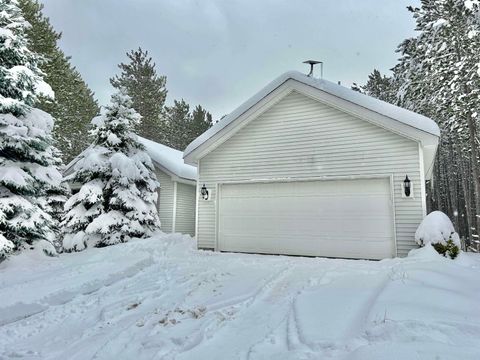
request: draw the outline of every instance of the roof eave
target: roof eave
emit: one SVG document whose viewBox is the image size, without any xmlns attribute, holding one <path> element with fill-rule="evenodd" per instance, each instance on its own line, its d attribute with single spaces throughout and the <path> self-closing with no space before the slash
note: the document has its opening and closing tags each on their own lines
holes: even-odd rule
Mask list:
<svg viewBox="0 0 480 360">
<path fill-rule="evenodd" d="M 191 165 L 196 165 L 198 160 L 209 152 L 209 148 L 217 143 L 217 141 L 230 131 L 234 131 L 236 127 L 235 124 L 239 121 L 258 116 L 261 111 L 256 111 L 256 108 L 269 108 L 268 103 L 272 106 L 279 97 L 274 94 L 280 92 L 280 96 L 284 95 L 290 91 L 283 92 L 278 90 L 284 87 L 288 87 L 288 83 L 297 85 L 292 86 L 290 90 L 298 90 L 306 95 L 328 104 L 352 115 L 374 123 L 379 126 L 382 126 L 380 119 L 389 119 L 391 126 L 385 128 L 400 135 L 422 143 L 422 147 L 438 143 L 439 131 L 437 126 L 438 134 L 428 132 L 362 106 L 358 104 L 324 91 L 302 79 L 302 81 L 298 80 L 296 73 L 286 73 L 268 85 L 255 95 L 244 103 L 233 112 L 221 120 L 223 124 L 215 124 L 220 127 L 217 131 L 214 126 L 201 135 L 188 146 L 184 153 L 184 162 Z M 406 115 L 411 114 L 418 115 L 406 110 Z M 372 121 L 374 117 L 378 118 L 376 122 Z"/>
</svg>

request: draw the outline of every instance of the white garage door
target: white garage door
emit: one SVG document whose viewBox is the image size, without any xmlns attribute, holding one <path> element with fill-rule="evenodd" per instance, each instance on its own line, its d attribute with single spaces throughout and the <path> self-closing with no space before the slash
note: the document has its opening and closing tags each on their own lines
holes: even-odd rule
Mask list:
<svg viewBox="0 0 480 360">
<path fill-rule="evenodd" d="M 394 256 L 393 214 L 389 178 L 374 179 L 281 182 L 271 183 L 226 184 L 220 185 L 218 217 L 218 245 L 220 251 L 227 251 L 353 258 L 378 259 Z"/>
</svg>

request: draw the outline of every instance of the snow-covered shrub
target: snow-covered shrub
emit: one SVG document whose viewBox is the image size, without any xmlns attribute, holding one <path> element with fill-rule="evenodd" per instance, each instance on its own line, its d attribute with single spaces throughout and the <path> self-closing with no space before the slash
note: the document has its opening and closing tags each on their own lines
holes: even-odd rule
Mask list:
<svg viewBox="0 0 480 360">
<path fill-rule="evenodd" d="M 38 68 L 38 57 L 28 49 L 28 40 L 25 35 L 28 24 L 24 19 L 15 0 L 0 0 L 0 236 L 0 251 L 3 257 L 12 250 L 34 245 L 38 240 L 55 241 L 57 226 L 54 208 L 63 202 L 68 189 L 61 185 L 61 175 L 57 167 L 61 165 L 57 150 L 53 147 L 51 132 L 55 123 L 50 115 L 33 107 L 36 100 L 41 96 L 52 97 L 53 93 L 48 85 L 43 81 L 41 72 Z"/>
<path fill-rule="evenodd" d="M 89 246 L 101 247 L 128 241 L 131 237 L 148 237 L 160 226 L 156 205 L 158 184 L 154 171 L 153 165 L 150 158 L 132 131 L 134 125 L 139 121 L 140 117 L 132 107 L 131 99 L 122 91 L 113 95 L 111 103 L 105 114 L 92 120 L 94 141 L 91 147 L 84 152 L 73 168 L 73 173 L 64 179 L 83 184 L 79 192 L 73 195 L 65 204 L 66 213 L 62 223 L 65 235 L 63 245 L 65 251 L 80 251 Z"/>
<path fill-rule="evenodd" d="M 12 252 L 15 246 L 14 246 L 13 242 L 12 242 L 4 237 L 4 236 L 0 234 L 0 261 L 6 258 L 8 254 Z"/>
<path fill-rule="evenodd" d="M 449 257 L 453 259 L 458 255 L 461 245 L 459 235 L 457 234 L 451 221 L 446 214 L 440 211 L 434 211 L 425 217 L 419 226 L 415 234 L 415 240 L 420 246 L 424 246 L 430 244 L 441 254 Z"/>
</svg>

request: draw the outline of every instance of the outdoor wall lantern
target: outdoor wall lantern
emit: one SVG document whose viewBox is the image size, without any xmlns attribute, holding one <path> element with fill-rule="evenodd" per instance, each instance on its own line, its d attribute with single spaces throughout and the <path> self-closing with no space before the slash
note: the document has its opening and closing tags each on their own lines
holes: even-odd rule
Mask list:
<svg viewBox="0 0 480 360">
<path fill-rule="evenodd" d="M 204 200 L 208 200 L 209 196 L 209 194 L 208 190 L 205 185 L 204 183 L 201 189 L 201 193 L 202 197 Z"/>
<path fill-rule="evenodd" d="M 405 197 L 410 197 L 411 195 L 411 182 L 407 174 L 406 177 L 404 181 L 403 180 L 404 187 L 404 191 Z"/>
</svg>

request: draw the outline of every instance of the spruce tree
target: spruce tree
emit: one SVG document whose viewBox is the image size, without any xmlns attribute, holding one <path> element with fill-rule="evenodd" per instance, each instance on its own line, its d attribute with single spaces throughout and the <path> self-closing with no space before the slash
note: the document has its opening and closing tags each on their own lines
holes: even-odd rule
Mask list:
<svg viewBox="0 0 480 360">
<path fill-rule="evenodd" d="M 67 188 L 61 186 L 61 175 L 57 168 L 61 161 L 57 156 L 58 151 L 52 144 L 51 132 L 55 123 L 50 115 L 33 107 L 39 96 L 53 96 L 51 89 L 43 80 L 41 71 L 38 67 L 39 57 L 28 48 L 27 34 L 28 24 L 23 17 L 16 0 L 0 0 L 0 7 L 0 258 L 4 258 L 8 252 L 36 244 L 44 248 L 45 252 L 54 253 L 56 249 L 51 245 L 55 240 L 57 225 L 54 217 L 62 203 Z"/>
<path fill-rule="evenodd" d="M 191 142 L 207 130 L 213 125 L 212 115 L 205 109 L 198 104 L 192 112 L 191 123 L 189 127 L 189 137 L 184 145 L 183 150 Z"/>
<path fill-rule="evenodd" d="M 434 186 L 428 197 L 430 208 L 441 210 L 449 214 L 459 227 L 461 235 L 470 239 L 477 236 L 480 226 L 480 166 L 478 150 L 480 139 L 478 134 L 479 120 L 480 73 L 479 69 L 480 59 L 480 27 L 479 6 L 477 1 L 452 0 L 421 0 L 421 7 L 408 7 L 416 22 L 417 36 L 407 39 L 399 45 L 398 50 L 401 56 L 397 65 L 393 68 L 394 76 L 392 81 L 397 90 L 396 103 L 404 107 L 427 116 L 437 121 L 441 130 L 441 137 L 434 170 Z"/>
<path fill-rule="evenodd" d="M 65 251 L 80 251 L 89 246 L 101 247 L 128 241 L 133 237 L 148 237 L 160 226 L 156 205 L 158 185 L 151 160 L 133 132 L 133 128 L 140 121 L 140 116 L 132 107 L 132 102 L 125 90 L 112 95 L 111 105 L 106 108 L 106 113 L 92 120 L 94 141 L 74 166 L 74 172 L 65 180 L 83 183 L 82 188 L 65 203 L 66 214 L 62 224 L 65 232 L 63 246 Z"/>
<path fill-rule="evenodd" d="M 390 103 L 395 103 L 396 101 L 397 90 L 395 86 L 393 78 L 391 78 L 381 74 L 377 69 L 374 69 L 372 73 L 369 75 L 367 83 L 363 86 L 359 87 L 354 83 L 353 90 L 359 91 L 363 93 L 368 95 Z"/>
<path fill-rule="evenodd" d="M 135 126 L 136 133 L 141 136 L 164 144 L 167 138 L 164 126 L 162 126 L 162 118 L 163 110 L 167 94 L 166 86 L 166 77 L 157 75 L 155 68 L 156 65 L 146 51 L 140 48 L 126 54 L 130 61 L 129 63 L 121 63 L 118 66 L 122 73 L 110 79 L 112 86 L 119 90 L 123 88 L 131 98 L 133 102 L 133 107 L 142 117 L 141 121 Z"/>
<path fill-rule="evenodd" d="M 90 121 L 100 111 L 91 91 L 83 80 L 80 74 L 70 63 L 70 58 L 66 56 L 57 44 L 61 38 L 61 34 L 55 31 L 46 17 L 42 13 L 43 5 L 36 0 L 19 0 L 19 4 L 26 20 L 32 25 L 27 29 L 30 49 L 41 56 L 40 68 L 45 75 L 45 80 L 52 88 L 55 93 L 55 99 L 40 97 L 37 102 L 36 106 L 52 115 L 55 119 L 54 138 L 57 146 L 60 150 L 64 161 L 68 162 L 76 156 L 88 146 L 88 129 Z"/>
<path fill-rule="evenodd" d="M 167 136 L 163 143 L 164 144 L 179 150 L 183 150 L 186 146 L 190 122 L 191 122 L 190 106 L 183 99 L 179 101 L 174 99 L 174 106 L 166 107 L 165 112 L 165 123 L 167 131 Z"/>
<path fill-rule="evenodd" d="M 169 107 L 167 106 L 165 110 L 165 125 L 168 135 L 164 142 L 164 144 L 182 151 L 196 138 L 213 125 L 211 114 L 201 106 L 197 105 L 195 109 L 191 112 L 190 107 L 183 99 L 179 101 L 174 100 L 174 105 Z"/>
</svg>

